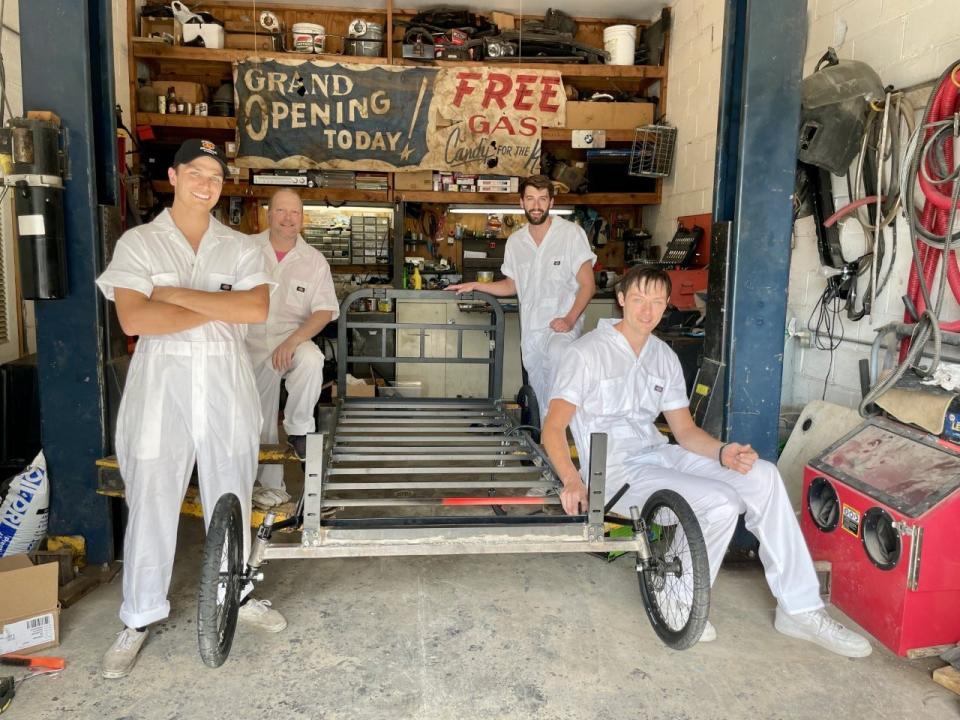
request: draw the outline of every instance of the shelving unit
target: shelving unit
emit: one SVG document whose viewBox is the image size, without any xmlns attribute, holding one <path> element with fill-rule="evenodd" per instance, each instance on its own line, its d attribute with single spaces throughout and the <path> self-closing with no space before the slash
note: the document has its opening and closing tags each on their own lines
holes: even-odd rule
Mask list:
<svg viewBox="0 0 960 720">
<path fill-rule="evenodd" d="M 219 130 L 232 132 L 236 131 L 236 119 L 232 117 L 221 117 L 151 113 L 138 112 L 136 116 L 137 125 L 150 125 L 155 127 L 174 128 Z M 544 141 L 570 141 L 573 131 L 565 128 L 542 128 L 541 136 Z M 634 139 L 635 129 L 605 130 L 607 140 L 613 142 L 628 142 Z"/>
<path fill-rule="evenodd" d="M 389 191 L 353 190 L 349 189 L 296 187 L 297 192 L 304 200 L 319 201 L 327 201 L 331 203 L 353 202 L 386 203 L 391 201 Z M 269 199 L 280 186 L 264 185 L 254 185 L 250 183 L 227 180 L 223 186 L 221 197 L 235 197 Z M 172 194 L 173 189 L 169 182 L 154 180 L 151 184 L 155 192 Z"/>
<path fill-rule="evenodd" d="M 295 22 L 305 20 L 321 21 L 332 36 L 353 17 L 364 16 L 385 22 L 387 57 L 348 56 L 334 53 L 309 56 L 301 53 L 228 49 L 213 49 L 173 46 L 136 37 L 134 0 L 128 0 L 128 30 L 130 37 L 131 97 L 136 98 L 136 62 L 145 62 L 156 77 L 191 81 L 213 86 L 231 77 L 233 63 L 250 58 L 308 59 L 356 64 L 396 66 L 490 66 L 554 71 L 562 75 L 566 84 L 577 86 L 608 86 L 612 89 L 642 92 L 659 82 L 661 114 L 666 99 L 667 66 L 629 66 L 531 62 L 520 59 L 507 61 L 418 61 L 393 57 L 393 19 L 409 17 L 409 12 L 394 9 L 392 0 L 387 0 L 386 7 L 374 10 L 335 8 L 325 9 L 294 5 L 270 7 L 285 21 L 288 28 Z M 461 193 L 395 190 L 391 181 L 388 191 L 352 190 L 296 187 L 305 199 L 330 203 L 353 202 L 389 203 L 402 201 L 442 204 L 499 204 L 516 202 L 515 193 Z M 137 112 L 134 107 L 135 124 L 151 126 L 160 138 L 177 139 L 202 130 L 218 141 L 234 138 L 237 121 L 232 117 L 196 116 Z M 652 192 L 614 192 L 559 195 L 556 202 L 567 205 L 640 206 L 660 203 L 661 183 L 658 179 Z M 222 195 L 229 197 L 267 198 L 277 187 L 227 181 Z M 586 33 L 591 43 L 598 44 L 605 25 L 625 22 L 643 25 L 635 20 L 607 18 L 577 18 L 582 33 Z M 541 135 L 543 143 L 558 146 L 570 142 L 573 130 L 543 127 Z M 247 11 L 220 0 L 211 0 L 208 10 L 235 19 Z M 607 143 L 623 145 L 634 140 L 635 130 L 606 129 Z M 152 186 L 156 192 L 167 193 L 172 190 L 167 182 L 153 181 Z"/>
</svg>

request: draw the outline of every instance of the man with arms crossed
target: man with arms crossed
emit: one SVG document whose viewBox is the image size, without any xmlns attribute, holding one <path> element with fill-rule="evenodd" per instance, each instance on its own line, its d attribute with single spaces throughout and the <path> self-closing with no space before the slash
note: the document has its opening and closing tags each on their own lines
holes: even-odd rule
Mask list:
<svg viewBox="0 0 960 720">
<path fill-rule="evenodd" d="M 684 497 L 696 515 L 706 543 L 712 584 L 716 577 L 741 512 L 745 512 L 746 527 L 758 538 L 767 581 L 777 601 L 775 628 L 783 634 L 814 642 L 833 652 L 852 658 L 870 655 L 870 642 L 831 619 L 824 609 L 815 570 L 776 466 L 760 459 L 750 445 L 720 442 L 696 426 L 690 414 L 681 364 L 672 349 L 652 334 L 666 308 L 671 288 L 669 275 L 656 268 L 635 266 L 622 279 L 616 296 L 623 309 L 623 320 L 603 319 L 596 329 L 573 343 L 558 370 L 542 435 L 544 445 L 564 485 L 560 497 L 565 511 L 572 515 L 587 507 L 587 489 L 571 460 L 565 432 L 570 424 L 582 467 L 589 468 L 590 434 L 607 433 L 606 495 L 608 500 L 626 482 L 630 487 L 613 509 L 628 515 L 630 506 L 641 507 L 656 490 L 670 488 Z M 653 423 L 662 412 L 678 445 L 669 444 Z M 716 629 L 708 622 L 700 640 L 716 639 Z"/>
<path fill-rule="evenodd" d="M 128 230 L 119 240 L 110 264 L 97 280 L 98 287 L 115 305 L 123 331 L 139 338 L 129 369 L 118 416 L 115 444 L 129 512 L 124 542 L 123 599 L 119 615 L 126 626 L 103 657 L 101 671 L 106 679 L 129 675 L 148 634 L 146 626 L 168 618 L 170 607 L 167 597 L 175 553 L 180 507 L 196 462 L 206 524 L 220 496 L 231 492 L 239 498 L 244 525 L 244 558 L 249 553 L 250 499 L 257 465 L 260 412 L 252 368 L 244 343 L 247 323 L 261 323 L 267 318 L 271 280 L 265 269 L 262 253 L 251 239 L 225 227 L 209 215 L 219 200 L 227 164 L 214 144 L 206 140 L 186 140 L 177 152 L 168 174 L 174 193 L 173 205 L 150 223 Z M 283 630 L 287 621 L 266 602 L 246 597 L 239 614 L 240 621 L 274 633 Z"/>
</svg>

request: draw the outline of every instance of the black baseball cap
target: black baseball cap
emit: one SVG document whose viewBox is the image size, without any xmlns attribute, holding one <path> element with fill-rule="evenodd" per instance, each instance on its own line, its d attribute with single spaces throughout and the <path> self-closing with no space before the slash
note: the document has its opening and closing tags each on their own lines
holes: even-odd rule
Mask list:
<svg viewBox="0 0 960 720">
<path fill-rule="evenodd" d="M 181 164 L 188 163 L 200 157 L 209 157 L 217 161 L 220 165 L 225 176 L 228 172 L 228 166 L 224 155 L 217 145 L 211 141 L 204 139 L 191 139 L 185 141 L 176 152 L 173 162 L 174 169 Z"/>
</svg>

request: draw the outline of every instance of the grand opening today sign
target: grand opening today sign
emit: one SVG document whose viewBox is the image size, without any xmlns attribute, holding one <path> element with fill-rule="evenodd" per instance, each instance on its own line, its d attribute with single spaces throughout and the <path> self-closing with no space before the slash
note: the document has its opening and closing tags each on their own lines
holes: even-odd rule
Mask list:
<svg viewBox="0 0 960 720">
<path fill-rule="evenodd" d="M 325 168 L 406 171 L 429 169 L 525 176 L 539 170 L 542 127 L 561 127 L 565 117 L 565 97 L 560 73 L 472 66 L 443 68 L 403 67 L 275 59 L 237 62 L 233 70 L 237 99 L 238 165 L 243 167 L 304 169 Z"/>
</svg>

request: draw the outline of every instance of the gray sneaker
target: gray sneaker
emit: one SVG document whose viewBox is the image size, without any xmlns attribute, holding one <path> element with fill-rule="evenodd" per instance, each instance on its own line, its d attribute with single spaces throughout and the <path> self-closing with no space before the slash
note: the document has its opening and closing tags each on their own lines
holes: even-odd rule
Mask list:
<svg viewBox="0 0 960 720">
<path fill-rule="evenodd" d="M 867 639 L 857 633 L 850 630 L 829 616 L 824 608 L 806 613 L 788 614 L 778 606 L 776 610 L 775 629 L 781 633 L 797 639 L 813 642 L 830 651 L 843 656 L 853 658 L 867 657 L 872 653 L 872 647 Z"/>
<path fill-rule="evenodd" d="M 263 510 L 268 510 L 283 504 L 290 500 L 290 496 L 283 488 L 275 488 L 255 487 L 252 496 L 252 501 L 254 506 Z"/>
<path fill-rule="evenodd" d="M 238 619 L 240 623 L 258 628 L 267 632 L 276 633 L 280 632 L 287 627 L 287 622 L 283 615 L 272 609 L 270 601 L 250 598 L 239 608 Z"/>
<path fill-rule="evenodd" d="M 135 665 L 139 652 L 148 636 L 148 631 L 146 627 L 142 632 L 128 627 L 118 634 L 117 638 L 102 658 L 101 672 L 103 677 L 109 679 L 115 679 L 127 676 Z"/>
</svg>

